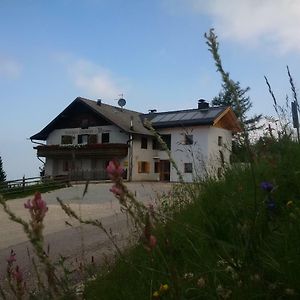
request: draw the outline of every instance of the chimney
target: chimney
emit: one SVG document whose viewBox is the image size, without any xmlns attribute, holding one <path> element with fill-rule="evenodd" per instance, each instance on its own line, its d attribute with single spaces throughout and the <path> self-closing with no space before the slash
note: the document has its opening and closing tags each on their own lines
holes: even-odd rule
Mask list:
<svg viewBox="0 0 300 300">
<path fill-rule="evenodd" d="M 209 108 L 209 103 L 204 100 L 205 99 L 201 99 L 199 100 L 198 101 L 198 109 L 203 110 L 208 110 Z"/>
<path fill-rule="evenodd" d="M 149 109 L 149 111 L 148 109 L 149 113 L 156 113 L 158 111 L 155 109 Z"/>
<path fill-rule="evenodd" d="M 100 106 L 101 106 L 102 102 L 102 100 L 101 99 L 97 99 L 97 105 Z"/>
</svg>

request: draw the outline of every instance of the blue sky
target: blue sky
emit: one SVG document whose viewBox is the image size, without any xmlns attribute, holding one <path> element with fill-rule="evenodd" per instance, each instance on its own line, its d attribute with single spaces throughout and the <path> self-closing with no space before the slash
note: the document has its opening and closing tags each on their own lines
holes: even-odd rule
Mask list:
<svg viewBox="0 0 300 300">
<path fill-rule="evenodd" d="M 232 78 L 241 82 L 242 87 L 251 86 L 249 94 L 253 103 L 252 113 L 273 114 L 272 102 L 262 76 L 267 75 L 279 100 L 284 102 L 285 94 L 290 92 L 285 67 L 289 65 L 297 86 L 300 70 L 300 36 L 298 32 L 300 21 L 300 2 L 296 0 L 158 0 L 87 0 L 27 1 L 1 0 L 0 5 L 0 108 L 0 153 L 9 179 L 38 175 L 40 164 L 28 138 L 41 129 L 78 96 L 94 99 L 101 98 L 105 103 L 114 104 L 121 93 L 127 101 L 127 108 L 144 112 L 154 108 L 161 111 L 196 107 L 198 98 L 210 100 L 220 91 L 221 83 L 203 36 L 212 26 L 219 37 L 221 55 L 225 69 L 230 72 Z"/>
</svg>

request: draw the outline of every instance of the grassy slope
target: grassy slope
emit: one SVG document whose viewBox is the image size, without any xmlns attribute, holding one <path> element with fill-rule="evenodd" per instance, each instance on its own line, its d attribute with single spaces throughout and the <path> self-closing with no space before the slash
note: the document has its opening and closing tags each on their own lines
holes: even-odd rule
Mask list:
<svg viewBox="0 0 300 300">
<path fill-rule="evenodd" d="M 256 149 L 255 184 L 249 169 L 228 170 L 223 180 L 219 181 L 210 180 L 202 184 L 202 192 L 195 195 L 192 203 L 185 210 L 175 214 L 174 220 L 157 227 L 155 233 L 158 240 L 158 245 L 151 254 L 140 245 L 128 251 L 124 259 L 120 259 L 111 270 L 103 271 L 96 280 L 86 287 L 86 299 L 151 299 L 154 291 L 159 289 L 160 284 L 167 283 L 170 287 L 169 291 L 163 294 L 159 299 L 251 299 L 300 299 L 300 183 L 300 152 L 299 145 L 287 141 L 279 143 L 268 141 Z M 259 186 L 261 181 L 270 181 L 275 187 L 271 193 L 261 190 Z M 267 205 L 269 197 L 276 208 Z M 288 200 L 293 202 L 287 206 Z"/>
</svg>

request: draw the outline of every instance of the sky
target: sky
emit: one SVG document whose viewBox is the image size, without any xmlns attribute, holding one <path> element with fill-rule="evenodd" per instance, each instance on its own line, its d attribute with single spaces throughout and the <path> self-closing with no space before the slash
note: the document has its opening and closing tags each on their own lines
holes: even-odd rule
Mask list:
<svg viewBox="0 0 300 300">
<path fill-rule="evenodd" d="M 116 105 L 121 94 L 127 101 L 126 108 L 146 113 L 150 109 L 161 111 L 196 108 L 198 99 L 202 98 L 210 101 L 221 91 L 221 80 L 204 39 L 204 33 L 214 27 L 220 44 L 220 52 L 225 70 L 229 72 L 232 79 L 241 83 L 241 87 L 250 87 L 249 95 L 253 104 L 250 114 L 274 115 L 272 104 L 263 76 L 267 75 L 279 103 L 283 105 L 287 93 L 291 97 L 286 68 L 288 64 L 297 88 L 299 88 L 300 64 L 300 1 L 296 0 L 111 0 L 48 0 L 0 0 L 0 154 L 8 180 L 38 175 L 41 164 L 31 142 L 28 138 L 42 129 L 78 96 L 96 100 L 100 98 L 105 103 Z"/>
</svg>

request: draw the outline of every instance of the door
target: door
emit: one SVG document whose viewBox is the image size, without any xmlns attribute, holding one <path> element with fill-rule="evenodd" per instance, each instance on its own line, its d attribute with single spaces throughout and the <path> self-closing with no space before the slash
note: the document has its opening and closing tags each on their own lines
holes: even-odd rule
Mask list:
<svg viewBox="0 0 300 300">
<path fill-rule="evenodd" d="M 170 181 L 170 161 L 168 160 L 160 160 L 160 181 Z"/>
</svg>

